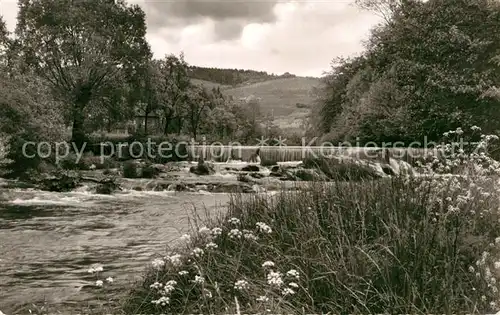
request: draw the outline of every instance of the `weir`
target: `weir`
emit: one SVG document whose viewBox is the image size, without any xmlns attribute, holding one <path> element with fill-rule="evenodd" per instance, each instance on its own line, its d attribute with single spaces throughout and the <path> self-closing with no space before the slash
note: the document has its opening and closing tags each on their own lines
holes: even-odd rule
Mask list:
<svg viewBox="0 0 500 315">
<path fill-rule="evenodd" d="M 187 153 L 190 160 L 195 160 L 201 156 L 207 161 L 222 162 L 233 160 L 239 160 L 248 161 L 251 155 L 255 153 L 258 148 L 260 148 L 260 155 L 262 165 L 274 164 L 278 162 L 282 162 L 301 161 L 308 158 L 345 155 L 362 158 L 371 157 L 375 157 L 381 152 L 382 148 L 371 147 L 367 148 L 361 147 L 344 147 L 322 146 L 288 146 L 284 147 L 274 146 L 218 146 L 203 145 L 199 146 L 187 146 Z M 411 148 L 387 148 L 390 157 L 402 160 L 411 163 L 415 159 L 423 156 L 427 153 L 425 149 Z M 434 155 L 434 150 L 426 150 Z"/>
</svg>

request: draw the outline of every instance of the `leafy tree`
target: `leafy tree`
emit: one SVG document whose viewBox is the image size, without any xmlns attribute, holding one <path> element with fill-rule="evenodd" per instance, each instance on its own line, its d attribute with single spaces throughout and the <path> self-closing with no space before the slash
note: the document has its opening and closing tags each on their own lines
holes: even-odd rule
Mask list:
<svg viewBox="0 0 500 315">
<path fill-rule="evenodd" d="M 188 124 L 188 128 L 190 133 L 194 139 L 196 139 L 202 120 L 210 109 L 214 108 L 212 98 L 208 91 L 203 87 L 195 85 L 190 88 L 187 99 L 186 105 L 186 110 L 185 117 Z"/>
<path fill-rule="evenodd" d="M 168 134 L 170 125 L 173 121 L 177 121 L 177 132 L 180 133 L 182 129 L 182 118 L 184 115 L 184 111 L 188 97 L 189 90 L 191 86 L 191 81 L 188 75 L 189 73 L 189 65 L 185 62 L 183 54 L 178 57 L 174 55 L 169 55 L 160 61 L 160 73 L 161 81 L 159 89 L 159 110 L 162 114 L 164 121 L 164 135 Z"/>
<path fill-rule="evenodd" d="M 500 26 L 500 6 L 498 2 L 486 0 L 430 0 L 425 2 L 413 0 L 399 1 L 365 1 L 365 3 L 389 4 L 390 20 L 374 29 L 362 57 L 341 62 L 339 66 L 335 66 L 325 83 L 325 89 L 314 118 L 322 122 L 323 132 L 330 132 L 330 137 L 340 140 L 350 140 L 359 136 L 365 141 L 421 140 L 422 135 L 432 140 L 439 140 L 444 131 L 479 124 L 487 133 L 499 128 L 499 100 L 495 95 L 500 82 L 500 66 L 498 60 L 500 49 L 500 33 L 496 31 Z"/>
<path fill-rule="evenodd" d="M 149 60 L 150 50 L 145 38 L 146 29 L 144 13 L 138 5 L 129 6 L 122 0 L 112 1 L 102 0 L 75 1 L 71 0 L 20 0 L 18 20 L 16 31 L 26 63 L 50 83 L 54 91 L 67 104 L 66 111 L 72 126 L 72 141 L 79 147 L 84 143 L 85 137 L 84 125 L 86 116 L 85 112 L 91 102 L 103 96 L 113 87 L 112 83 L 118 76 L 133 77 L 138 66 Z"/>
</svg>

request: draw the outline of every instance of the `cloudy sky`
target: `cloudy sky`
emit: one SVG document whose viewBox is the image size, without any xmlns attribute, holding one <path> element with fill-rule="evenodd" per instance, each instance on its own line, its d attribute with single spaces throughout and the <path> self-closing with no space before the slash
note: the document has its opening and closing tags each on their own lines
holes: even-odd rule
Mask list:
<svg viewBox="0 0 500 315">
<path fill-rule="evenodd" d="M 378 21 L 377 17 L 354 7 L 351 0 L 306 0 L 298 1 L 276 0 L 129 0 L 130 3 L 139 3 L 147 14 L 148 33 L 147 37 L 155 56 L 160 58 L 167 54 L 184 52 L 186 59 L 190 64 L 204 66 L 261 70 L 278 74 L 288 72 L 300 75 L 318 76 L 328 69 L 333 57 L 358 54 L 363 48 L 362 42 L 368 37 L 369 31 Z M 14 30 L 17 11 L 16 0 L 0 0 L 0 13 L 4 18 L 10 30 Z"/>
</svg>

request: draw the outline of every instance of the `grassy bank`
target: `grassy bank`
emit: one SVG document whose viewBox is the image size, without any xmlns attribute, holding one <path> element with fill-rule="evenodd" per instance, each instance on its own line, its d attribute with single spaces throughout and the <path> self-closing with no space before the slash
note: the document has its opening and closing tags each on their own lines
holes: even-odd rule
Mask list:
<svg viewBox="0 0 500 315">
<path fill-rule="evenodd" d="M 428 180 L 407 179 L 339 183 L 327 186 L 316 184 L 301 192 L 283 193 L 272 198 L 254 196 L 249 199 L 236 196 L 231 202 L 227 216 L 209 223 L 207 227 L 194 225 L 194 231 L 185 248 L 178 248 L 176 253 L 153 262 L 143 282 L 133 289 L 124 307 L 126 313 L 248 313 L 252 312 L 285 313 L 350 313 L 413 312 L 417 313 L 486 312 L 496 311 L 499 287 L 496 281 L 500 243 L 499 201 L 492 184 L 493 177 L 482 176 L 475 178 L 443 178 Z"/>
</svg>

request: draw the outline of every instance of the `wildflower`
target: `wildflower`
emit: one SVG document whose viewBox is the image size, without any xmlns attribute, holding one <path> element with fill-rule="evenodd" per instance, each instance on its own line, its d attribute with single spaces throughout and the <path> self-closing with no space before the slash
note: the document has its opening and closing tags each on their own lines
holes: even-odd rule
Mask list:
<svg viewBox="0 0 500 315">
<path fill-rule="evenodd" d="M 258 237 L 252 233 L 253 232 L 247 230 L 243 230 L 243 237 L 248 240 L 257 241 L 258 239 Z"/>
<path fill-rule="evenodd" d="M 486 296 L 482 295 L 481 298 L 482 301 L 486 301 Z"/>
<path fill-rule="evenodd" d="M 189 274 L 189 272 L 184 270 L 180 271 L 177 273 L 182 276 L 185 275 Z"/>
<path fill-rule="evenodd" d="M 266 296 L 259 296 L 256 300 L 259 302 L 265 302 L 269 301 L 269 298 Z"/>
<path fill-rule="evenodd" d="M 155 289 L 161 289 L 163 286 L 164 285 L 158 282 L 156 282 L 154 283 L 151 285 L 150 284 L 150 288 Z"/>
<path fill-rule="evenodd" d="M 227 221 L 230 223 L 236 225 L 240 223 L 240 220 L 237 218 L 233 218 L 235 217 L 231 218 Z"/>
<path fill-rule="evenodd" d="M 193 249 L 192 254 L 196 257 L 201 257 L 203 255 L 204 251 L 200 248 L 197 247 Z"/>
<path fill-rule="evenodd" d="M 90 268 L 88 269 L 88 273 L 93 273 L 102 272 L 103 270 L 103 266 L 99 264 L 96 264 L 94 265 Z"/>
<path fill-rule="evenodd" d="M 207 234 L 211 233 L 211 230 L 207 227 L 204 227 L 200 228 L 198 232 L 201 234 Z"/>
<path fill-rule="evenodd" d="M 103 281 L 101 280 L 97 280 L 95 284 L 97 287 L 102 287 L 103 285 Z"/>
<path fill-rule="evenodd" d="M 257 222 L 256 225 L 259 231 L 263 233 L 269 234 L 273 232 L 272 231 L 271 227 L 266 224 L 262 222 Z"/>
<path fill-rule="evenodd" d="M 497 305 L 494 301 L 493 301 L 489 303 L 490 307 L 494 309 L 496 309 Z"/>
<path fill-rule="evenodd" d="M 267 276 L 267 281 L 269 285 L 277 286 L 278 287 L 282 285 L 283 283 L 282 277 L 281 273 L 271 271 Z"/>
<path fill-rule="evenodd" d="M 218 248 L 218 245 L 217 244 L 213 242 L 209 242 L 206 246 L 205 245 L 206 249 L 214 249 Z"/>
<path fill-rule="evenodd" d="M 152 303 L 158 305 L 165 306 L 170 303 L 170 298 L 168 297 L 162 296 L 164 297 L 162 297 L 157 300 L 153 300 Z"/>
<path fill-rule="evenodd" d="M 159 269 L 165 265 L 165 261 L 161 259 L 157 258 L 152 261 L 152 264 L 155 269 Z"/>
<path fill-rule="evenodd" d="M 167 282 L 164 287 L 164 292 L 163 290 L 164 295 L 170 295 L 171 292 L 175 290 L 175 285 L 177 285 L 177 282 L 175 280 L 171 280 Z"/>
<path fill-rule="evenodd" d="M 181 261 L 182 256 L 179 254 L 175 254 L 171 256 L 170 255 L 167 259 L 171 262 L 170 263 L 175 266 L 180 266 L 182 263 L 182 259 Z"/>
<path fill-rule="evenodd" d="M 212 236 L 217 237 L 215 236 L 220 236 L 222 233 L 222 229 L 218 227 L 216 227 L 212 229 L 211 232 Z"/>
<path fill-rule="evenodd" d="M 500 244 L 500 237 L 496 237 L 498 238 L 495 238 L 495 244 L 498 244 L 496 245 Z"/>
<path fill-rule="evenodd" d="M 299 279 L 299 272 L 297 270 L 293 269 L 289 270 L 286 274 L 287 276 L 292 277 L 298 279 Z"/>
<path fill-rule="evenodd" d="M 242 234 L 242 232 L 240 230 L 236 229 L 232 229 L 228 234 L 230 238 L 234 239 L 235 238 L 241 238 Z"/>
<path fill-rule="evenodd" d="M 111 284 L 112 282 L 113 284 L 114 280 L 112 277 L 108 277 L 107 279 L 106 277 L 106 281 Z"/>
<path fill-rule="evenodd" d="M 205 281 L 204 277 L 197 275 L 196 275 L 194 280 L 192 281 L 195 283 L 199 284 L 203 284 Z"/>
<path fill-rule="evenodd" d="M 189 234 L 184 234 L 180 237 L 181 241 L 190 241 L 191 237 Z"/>
<path fill-rule="evenodd" d="M 234 285 L 234 289 L 239 290 L 243 290 L 248 288 L 248 282 L 244 280 L 239 280 L 237 281 L 236 281 Z"/>
<path fill-rule="evenodd" d="M 289 288 L 285 288 L 284 290 L 283 288 L 282 295 L 284 296 L 291 295 L 295 294 L 295 291 Z"/>
<path fill-rule="evenodd" d="M 275 266 L 274 262 L 270 261 L 267 261 L 263 263 L 262 266 L 262 267 L 266 268 L 264 267 L 273 267 Z"/>
<path fill-rule="evenodd" d="M 297 288 L 299 287 L 297 283 L 293 282 L 291 282 L 288 284 L 290 287 Z"/>
<path fill-rule="evenodd" d="M 481 129 L 481 128 L 475 125 L 470 128 L 472 131 L 480 131 Z"/>
<path fill-rule="evenodd" d="M 473 266 L 469 266 L 468 270 L 470 271 L 468 272 L 474 273 L 475 271 L 474 267 Z"/>
<path fill-rule="evenodd" d="M 204 289 L 203 292 L 205 297 L 210 298 L 212 298 L 212 292 L 210 290 L 206 289 Z"/>
<path fill-rule="evenodd" d="M 495 263 L 494 261 L 494 268 L 496 269 L 500 269 L 500 261 L 496 261 Z"/>
</svg>

